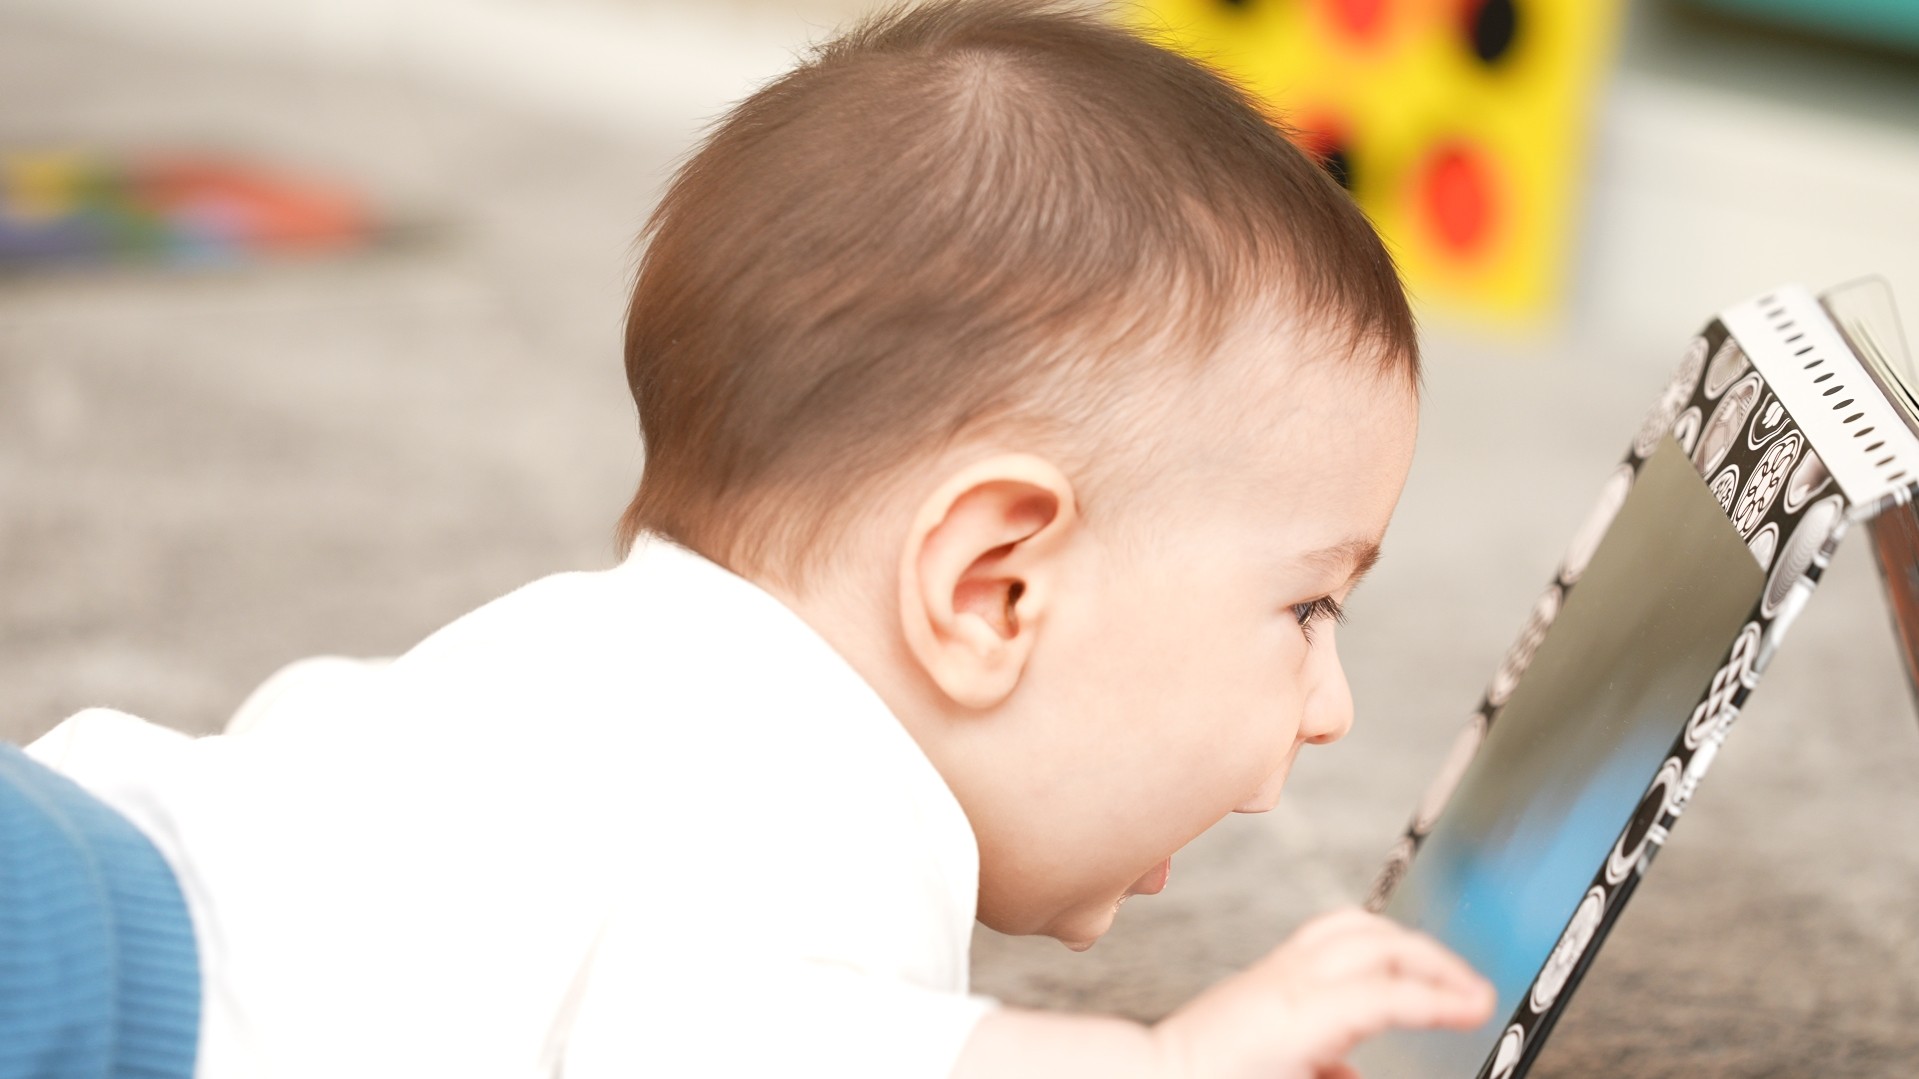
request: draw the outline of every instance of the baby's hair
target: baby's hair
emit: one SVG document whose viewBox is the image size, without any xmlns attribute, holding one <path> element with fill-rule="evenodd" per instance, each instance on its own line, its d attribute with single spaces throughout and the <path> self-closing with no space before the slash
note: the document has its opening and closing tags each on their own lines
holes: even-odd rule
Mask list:
<svg viewBox="0 0 1919 1079">
<path fill-rule="evenodd" d="M 1389 255 L 1353 201 L 1238 89 L 1199 64 L 1144 41 L 1081 6 L 1039 0 L 941 0 L 873 15 L 731 110 L 677 174 L 651 220 L 626 324 L 625 361 L 646 447 L 642 484 L 620 522 L 621 549 L 650 530 L 745 574 L 771 574 L 795 586 L 891 476 L 963 438 L 992 434 L 1055 448 L 1069 464 L 1093 469 L 1141 441 L 1136 398 L 1192 376 L 1235 318 L 1264 304 L 1311 332 L 1302 341 L 1417 383 L 1414 322 Z"/>
</svg>

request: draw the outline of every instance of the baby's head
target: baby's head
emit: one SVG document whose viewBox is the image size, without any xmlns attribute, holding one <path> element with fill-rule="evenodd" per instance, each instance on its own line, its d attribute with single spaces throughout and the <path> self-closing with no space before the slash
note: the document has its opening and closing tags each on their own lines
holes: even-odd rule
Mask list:
<svg viewBox="0 0 1919 1079">
<path fill-rule="evenodd" d="M 1416 423 L 1417 348 L 1411 316 L 1389 257 L 1354 203 L 1235 90 L 1197 65 L 1059 5 L 984 0 L 933 4 L 869 21 L 733 110 L 677 176 L 654 218 L 629 315 L 625 353 L 648 456 L 622 535 L 655 532 L 702 553 L 781 596 L 835 645 L 890 705 L 955 791 L 981 844 L 980 918 L 991 927 L 1088 945 L 1106 930 L 1122 895 L 1156 890 L 1169 855 L 1229 812 L 1269 809 L 1300 745 L 1337 740 L 1351 724 L 1351 697 L 1335 651 L 1336 608 L 1374 557 L 1409 466 Z"/>
</svg>

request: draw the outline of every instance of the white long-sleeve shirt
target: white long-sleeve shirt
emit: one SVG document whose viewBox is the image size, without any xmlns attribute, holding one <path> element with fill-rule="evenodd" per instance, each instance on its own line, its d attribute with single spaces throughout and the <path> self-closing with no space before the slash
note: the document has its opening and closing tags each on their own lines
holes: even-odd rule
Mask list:
<svg viewBox="0 0 1919 1079">
<path fill-rule="evenodd" d="M 78 714 L 30 749 L 133 819 L 178 872 L 200 942 L 204 995 L 199 1076 L 205 1079 L 366 1076 L 531 1077 L 835 1075 L 930 1079 L 948 1074 L 968 1033 L 993 1002 L 967 994 L 968 950 L 976 903 L 978 849 L 965 816 L 941 777 L 877 696 L 824 640 L 769 594 L 698 556 L 654 540 L 612 571 L 549 576 L 462 617 L 297 722 L 265 722 L 249 734 L 190 739 L 112 711 Z"/>
</svg>

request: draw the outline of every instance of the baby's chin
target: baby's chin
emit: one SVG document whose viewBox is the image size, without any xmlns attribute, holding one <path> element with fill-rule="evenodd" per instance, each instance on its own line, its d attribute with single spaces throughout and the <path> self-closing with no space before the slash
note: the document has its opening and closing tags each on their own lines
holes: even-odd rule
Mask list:
<svg viewBox="0 0 1919 1079">
<path fill-rule="evenodd" d="M 1115 898 L 1089 901 L 1054 919 L 1044 934 L 1058 939 L 1073 951 L 1087 951 L 1110 930 L 1118 914 L 1120 906 L 1133 896 L 1158 894 L 1166 887 L 1171 871 L 1171 857 L 1144 873 Z"/>
<path fill-rule="evenodd" d="M 1120 896 L 1106 902 L 1104 906 L 1079 908 L 1066 917 L 1055 921 L 1058 928 L 1049 930 L 1046 935 L 1054 937 L 1072 951 L 1081 952 L 1089 950 L 1111 929 L 1120 908 L 1127 896 Z"/>
</svg>

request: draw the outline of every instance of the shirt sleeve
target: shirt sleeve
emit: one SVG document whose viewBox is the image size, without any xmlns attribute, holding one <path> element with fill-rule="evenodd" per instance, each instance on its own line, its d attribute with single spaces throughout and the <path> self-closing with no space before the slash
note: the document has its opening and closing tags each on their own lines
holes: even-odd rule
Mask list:
<svg viewBox="0 0 1919 1079">
<path fill-rule="evenodd" d="M 588 978 L 565 1041 L 561 1073 L 569 1079 L 626 1079 L 641 1076 L 716 1077 L 816 1074 L 852 1079 L 946 1079 L 978 1021 L 998 1004 L 987 997 L 940 991 L 815 960 L 786 960 L 770 966 L 720 960 L 693 970 L 677 965 L 647 970 L 611 965 L 614 954 L 600 954 Z"/>
</svg>

